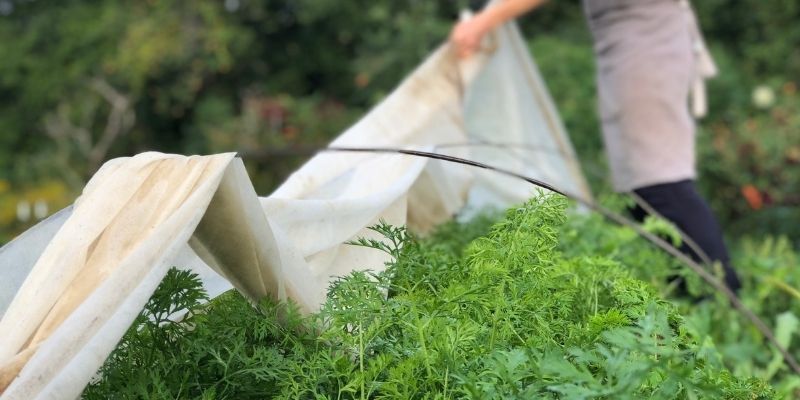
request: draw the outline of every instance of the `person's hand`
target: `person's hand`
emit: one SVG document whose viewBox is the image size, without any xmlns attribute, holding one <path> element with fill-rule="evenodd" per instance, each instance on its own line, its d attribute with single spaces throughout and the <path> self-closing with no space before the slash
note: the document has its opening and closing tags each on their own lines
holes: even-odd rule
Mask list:
<svg viewBox="0 0 800 400">
<path fill-rule="evenodd" d="M 450 42 L 454 45 L 456 53 L 459 58 L 467 58 L 471 56 L 479 50 L 483 38 L 490 28 L 484 21 L 481 14 L 472 18 L 461 21 L 455 25 L 450 34 Z"/>
</svg>

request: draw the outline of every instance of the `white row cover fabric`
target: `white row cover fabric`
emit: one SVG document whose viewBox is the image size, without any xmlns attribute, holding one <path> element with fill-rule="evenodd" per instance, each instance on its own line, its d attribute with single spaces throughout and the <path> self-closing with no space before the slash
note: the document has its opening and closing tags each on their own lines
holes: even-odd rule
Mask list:
<svg viewBox="0 0 800 400">
<path fill-rule="evenodd" d="M 198 271 L 212 297 L 233 286 L 250 299 L 294 300 L 305 312 L 314 312 L 324 300 L 330 280 L 358 269 L 380 270 L 388 260 L 382 252 L 343 243 L 359 237 L 375 237 L 367 228 L 381 220 L 424 232 L 470 205 L 472 210 L 487 206 L 506 207 L 529 198 L 533 188 L 525 183 L 460 165 L 396 154 L 322 153 L 311 159 L 270 196 L 258 198 L 240 160 L 233 153 L 191 157 L 149 153 L 108 161 L 90 181 L 75 204 L 33 228 L 0 250 L 0 400 L 77 398 L 149 298 L 171 265 Z M 466 62 L 456 62 L 447 44 L 438 49 L 391 94 L 361 120 L 332 142 L 332 146 L 414 148 L 461 156 L 531 176 L 588 199 L 590 195 L 554 106 L 514 24 L 499 28 L 489 40 L 487 52 Z"/>
</svg>

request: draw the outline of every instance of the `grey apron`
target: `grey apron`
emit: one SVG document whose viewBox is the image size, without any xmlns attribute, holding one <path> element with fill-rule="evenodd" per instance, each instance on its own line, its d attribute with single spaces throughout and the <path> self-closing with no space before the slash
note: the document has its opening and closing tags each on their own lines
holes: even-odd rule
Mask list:
<svg viewBox="0 0 800 400">
<path fill-rule="evenodd" d="M 672 0 L 584 0 L 585 11 L 593 37 L 597 63 L 597 79 L 599 106 L 604 140 L 615 190 L 623 192 L 646 186 L 695 178 L 695 126 L 688 102 L 691 93 L 702 94 L 702 80 L 716 71 L 702 43 L 694 15 L 688 2 Z M 698 114 L 704 112 L 704 98 L 696 99 L 695 110 Z"/>
</svg>

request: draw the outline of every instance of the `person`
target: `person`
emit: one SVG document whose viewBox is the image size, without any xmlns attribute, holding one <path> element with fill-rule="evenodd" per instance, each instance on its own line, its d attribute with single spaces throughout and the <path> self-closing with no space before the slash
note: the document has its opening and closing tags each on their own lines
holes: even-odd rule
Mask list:
<svg viewBox="0 0 800 400">
<path fill-rule="evenodd" d="M 598 101 L 604 142 L 609 162 L 614 189 L 619 192 L 632 192 L 644 202 L 631 211 L 640 222 L 650 212 L 654 212 L 673 222 L 696 246 L 683 245 L 682 250 L 698 261 L 709 259 L 722 264 L 725 284 L 734 291 L 741 287 L 738 276 L 732 267 L 721 229 L 710 208 L 695 188 L 695 124 L 689 105 L 690 95 L 703 78 L 710 59 L 705 52 L 692 8 L 686 0 L 583 0 L 583 6 L 593 39 L 597 70 Z M 496 27 L 542 5 L 546 0 L 501 0 L 472 17 L 455 24 L 449 37 L 459 57 L 466 58 L 479 50 L 484 36 Z"/>
</svg>

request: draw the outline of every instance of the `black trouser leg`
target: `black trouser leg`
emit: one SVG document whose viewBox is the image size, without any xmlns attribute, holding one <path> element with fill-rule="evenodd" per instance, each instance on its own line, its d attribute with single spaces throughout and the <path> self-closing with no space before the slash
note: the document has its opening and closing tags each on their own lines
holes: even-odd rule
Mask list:
<svg viewBox="0 0 800 400">
<path fill-rule="evenodd" d="M 701 250 L 713 261 L 718 261 L 722 264 L 725 275 L 725 282 L 730 289 L 737 291 L 741 286 L 738 276 L 730 264 L 730 259 L 727 248 L 724 243 L 721 229 L 709 206 L 697 191 L 692 180 L 686 180 L 677 182 L 643 187 L 633 191 L 642 198 L 654 209 L 665 218 L 672 222 L 696 243 Z M 632 211 L 633 217 L 641 222 L 647 214 L 640 206 L 636 206 Z M 700 257 L 684 243 L 679 250 L 692 257 L 696 261 L 701 262 Z"/>
</svg>

